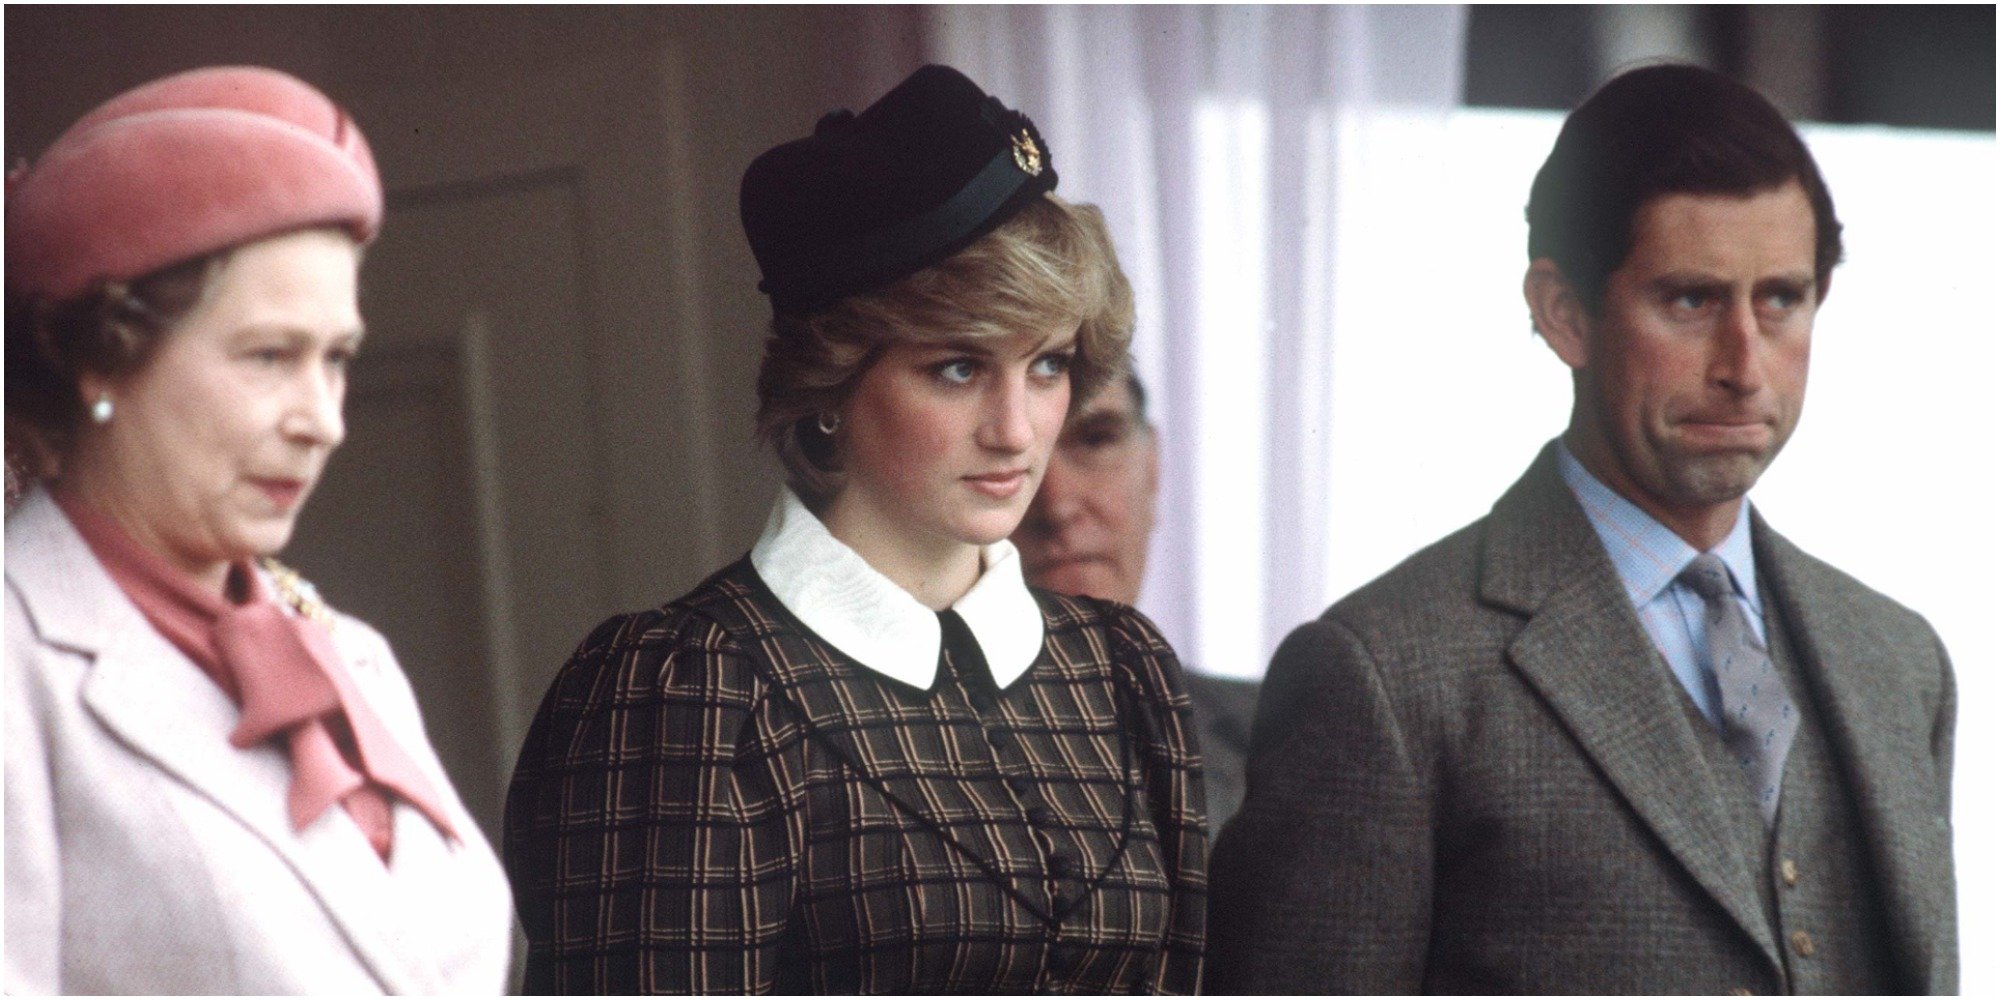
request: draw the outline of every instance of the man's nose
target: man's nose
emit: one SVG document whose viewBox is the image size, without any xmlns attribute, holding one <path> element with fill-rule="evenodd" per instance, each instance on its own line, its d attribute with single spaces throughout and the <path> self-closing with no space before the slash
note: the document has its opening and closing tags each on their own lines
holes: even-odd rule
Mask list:
<svg viewBox="0 0 2000 1000">
<path fill-rule="evenodd" d="M 1059 447 L 1051 456 L 1039 489 L 1031 505 L 1028 517 L 1030 523 L 1049 529 L 1057 529 L 1076 520 L 1083 512 L 1087 489 L 1077 465 L 1065 457 Z"/>
<path fill-rule="evenodd" d="M 1765 378 L 1763 353 L 1768 345 L 1752 297 L 1744 296 L 1732 301 L 1730 307 L 1720 316 L 1714 355 L 1711 363 L 1713 380 L 1735 392 L 1746 395 L 1754 393 L 1763 388 Z"/>
</svg>

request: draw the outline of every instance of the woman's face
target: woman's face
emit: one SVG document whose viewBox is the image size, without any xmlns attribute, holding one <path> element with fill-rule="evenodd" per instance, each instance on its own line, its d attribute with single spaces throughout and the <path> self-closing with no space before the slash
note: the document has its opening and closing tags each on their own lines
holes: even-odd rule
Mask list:
<svg viewBox="0 0 2000 1000">
<path fill-rule="evenodd" d="M 276 553 L 288 542 L 298 513 L 344 433 L 342 413 L 347 367 L 363 335 L 357 302 L 358 246 L 347 235 L 331 230 L 303 230 L 262 240 L 236 249 L 218 269 L 202 300 L 164 336 L 143 368 L 121 379 L 84 378 L 80 386 L 87 406 L 107 392 L 114 406 L 110 422 L 89 427 L 79 445 L 78 486 L 86 498 L 113 516 L 143 544 L 199 576 L 220 572 L 229 561 Z"/>
<path fill-rule="evenodd" d="M 1070 395 L 1068 369 L 1074 350 L 1074 330 L 1059 333 L 1025 332 L 999 338 L 974 338 L 890 345 L 863 375 L 842 414 L 841 445 L 846 484 L 831 505 L 841 519 L 904 540 L 905 547 L 926 548 L 957 544 L 986 545 L 1008 537 L 1019 523 L 1038 488 L 1066 414 Z"/>
</svg>

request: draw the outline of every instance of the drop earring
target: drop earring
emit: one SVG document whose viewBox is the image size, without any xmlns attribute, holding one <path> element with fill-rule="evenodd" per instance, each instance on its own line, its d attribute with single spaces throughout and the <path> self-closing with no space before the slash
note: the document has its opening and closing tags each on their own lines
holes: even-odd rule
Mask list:
<svg viewBox="0 0 2000 1000">
<path fill-rule="evenodd" d="M 110 422 L 114 413 L 113 402 L 107 393 L 100 393 L 96 400 L 90 405 L 89 414 L 92 422 L 98 425 L 104 425 Z"/>
<path fill-rule="evenodd" d="M 838 430 L 841 421 L 839 413 L 823 412 L 817 416 L 817 427 L 823 435 L 831 436 Z"/>
</svg>

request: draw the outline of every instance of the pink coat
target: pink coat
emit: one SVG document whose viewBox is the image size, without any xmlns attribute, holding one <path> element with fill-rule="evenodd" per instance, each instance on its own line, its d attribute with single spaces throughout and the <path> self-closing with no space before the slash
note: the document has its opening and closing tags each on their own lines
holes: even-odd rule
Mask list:
<svg viewBox="0 0 2000 1000">
<path fill-rule="evenodd" d="M 497 993 L 505 987 L 511 936 L 509 889 L 493 852 L 453 790 L 426 738 L 410 687 L 381 635 L 356 619 L 340 616 L 332 634 L 358 688 L 436 786 L 463 841 L 446 841 L 426 818 L 404 803 L 395 806 L 395 852 L 387 868 L 343 810 L 329 810 L 305 830 L 294 832 L 285 813 L 290 764 L 274 745 L 239 751 L 226 742 L 239 712 L 224 693 L 140 616 L 50 499 L 36 491 L 6 522 L 5 988 L 8 993 L 186 994 Z"/>
</svg>

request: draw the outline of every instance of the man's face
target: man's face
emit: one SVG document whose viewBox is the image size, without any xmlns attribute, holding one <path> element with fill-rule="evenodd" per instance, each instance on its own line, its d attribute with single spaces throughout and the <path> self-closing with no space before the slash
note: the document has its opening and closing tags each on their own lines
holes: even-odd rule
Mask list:
<svg viewBox="0 0 2000 1000">
<path fill-rule="evenodd" d="M 1806 385 L 1813 319 L 1822 290 L 1815 285 L 1815 220 L 1807 197 L 1796 182 L 1751 196 L 1668 194 L 1647 203 L 1635 215 L 1633 247 L 1625 262 L 1610 275 L 1597 315 L 1583 314 L 1580 358 L 1558 350 L 1575 370 L 1576 397 L 1569 442 L 1586 466 L 1621 494 L 1703 549 L 1716 525 L 1733 522 L 1739 502 L 1787 441 L 1799 420 Z"/>
<path fill-rule="evenodd" d="M 1121 378 L 1097 393 L 1065 425 L 1039 491 L 1013 540 L 1020 550 L 1029 584 L 1062 593 L 1087 595 L 1132 604 L 1139 595 L 1154 516 L 1158 463 L 1157 444 L 1151 428 L 1140 421 L 1128 382 Z"/>
</svg>

